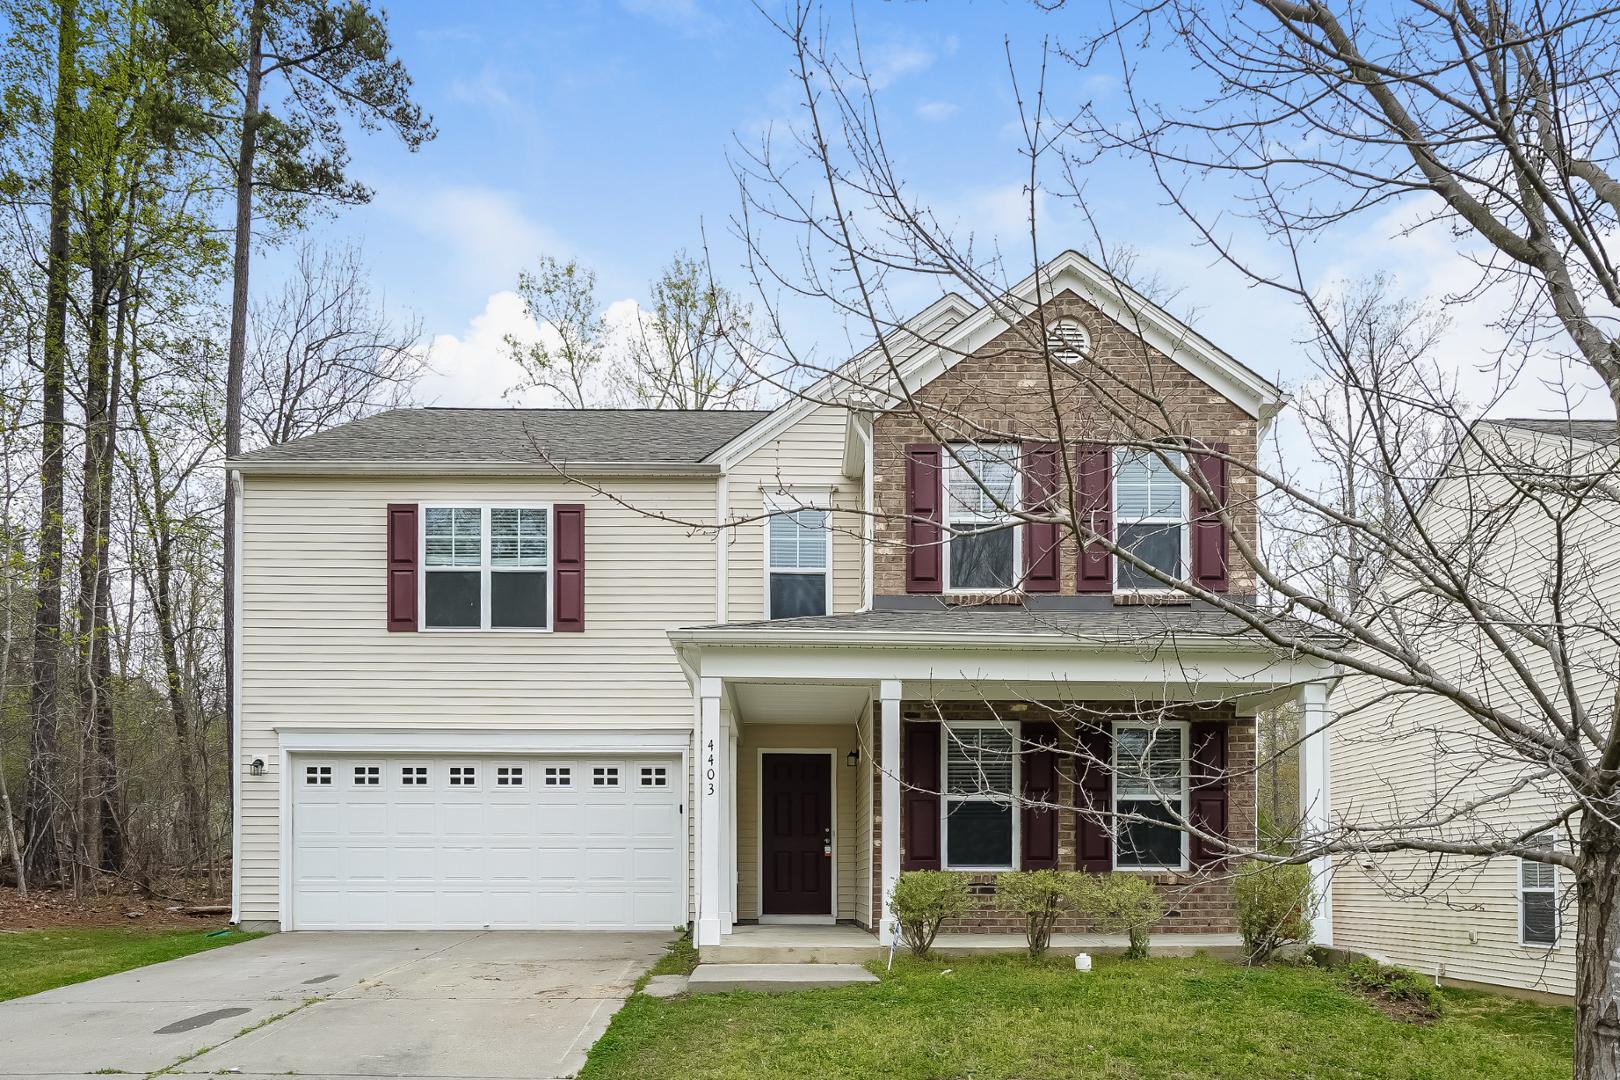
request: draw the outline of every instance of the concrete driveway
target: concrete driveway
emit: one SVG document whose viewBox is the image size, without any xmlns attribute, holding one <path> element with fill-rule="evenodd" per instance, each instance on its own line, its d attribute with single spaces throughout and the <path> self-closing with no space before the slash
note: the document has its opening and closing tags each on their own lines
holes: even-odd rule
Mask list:
<svg viewBox="0 0 1620 1080">
<path fill-rule="evenodd" d="M 284 933 L 0 1004 L 0 1077 L 77 1077 L 110 1072 L 196 1074 L 471 1078 L 572 1076 L 638 979 L 660 954 L 668 935 L 498 932 L 438 933 Z"/>
</svg>

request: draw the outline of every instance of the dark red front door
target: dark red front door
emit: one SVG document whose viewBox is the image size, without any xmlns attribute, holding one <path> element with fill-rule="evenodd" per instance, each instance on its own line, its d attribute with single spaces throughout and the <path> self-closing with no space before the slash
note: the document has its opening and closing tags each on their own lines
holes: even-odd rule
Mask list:
<svg viewBox="0 0 1620 1080">
<path fill-rule="evenodd" d="M 832 857 L 831 853 L 830 756 L 823 754 L 768 753 L 763 756 L 762 777 L 762 915 L 832 915 Z"/>
</svg>

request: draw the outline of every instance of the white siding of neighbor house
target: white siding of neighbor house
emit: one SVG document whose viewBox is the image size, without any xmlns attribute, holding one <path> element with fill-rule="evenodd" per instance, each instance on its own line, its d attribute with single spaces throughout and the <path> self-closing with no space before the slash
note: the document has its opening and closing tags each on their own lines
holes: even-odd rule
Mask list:
<svg viewBox="0 0 1620 1080">
<path fill-rule="evenodd" d="M 490 729 L 693 728 L 692 695 L 665 634 L 672 627 L 712 622 L 716 607 L 715 546 L 711 535 L 694 532 L 685 522 L 714 522 L 715 478 L 605 481 L 616 500 L 561 481 L 527 478 L 328 478 L 248 476 L 243 489 L 241 673 L 242 737 L 238 761 L 265 758 L 267 775 L 242 777 L 241 917 L 249 922 L 279 919 L 278 726 Z M 385 628 L 385 506 L 391 502 L 514 502 L 584 502 L 586 506 L 586 628 L 584 633 L 388 633 Z"/>
<path fill-rule="evenodd" d="M 1573 993 L 1576 922 L 1571 873 L 1559 870 L 1562 936 L 1556 949 L 1519 944 L 1518 859 L 1481 860 L 1406 854 L 1353 858 L 1339 865 L 1333 883 L 1334 944 L 1369 951 L 1432 976 L 1567 995 Z M 1365 676 L 1347 678 L 1331 701 L 1338 718 L 1332 742 L 1332 799 L 1334 821 L 1369 828 L 1416 813 L 1438 798 L 1457 806 L 1502 790 L 1532 771 L 1526 764 L 1504 760 L 1482 748 L 1496 745 L 1460 709 L 1433 695 L 1389 699 L 1388 688 Z M 1550 530 L 1520 513 L 1489 549 L 1505 587 L 1496 599 L 1530 616 L 1543 607 Z M 1498 702 L 1528 701 L 1525 689 L 1514 684 L 1505 664 L 1460 624 L 1431 631 L 1420 638 L 1426 659 L 1447 676 L 1465 680 L 1480 694 Z M 1593 575 L 1576 593 L 1593 599 L 1620 598 L 1620 528 L 1611 508 L 1586 515 L 1572 541 L 1587 557 Z M 1558 801 L 1557 792 L 1534 782 L 1480 814 L 1480 825 L 1500 835 L 1513 835 L 1544 821 Z M 1613 649 L 1590 634 L 1574 644 L 1589 657 L 1590 675 L 1580 689 L 1587 703 L 1611 701 L 1617 671 Z M 1460 476 L 1441 486 L 1431 503 L 1430 524 L 1444 529 L 1461 519 L 1467 499 Z M 1544 687 L 1548 668 L 1525 649 Z M 1476 508 L 1495 498 L 1487 491 Z M 1476 491 L 1490 488 L 1475 479 Z"/>
<path fill-rule="evenodd" d="M 730 468 L 726 478 L 728 519 L 740 523 L 727 532 L 728 589 L 727 622 L 765 619 L 764 509 L 767 493 L 789 492 L 802 497 L 805 505 L 824 507 L 830 495 L 832 506 L 846 511 L 832 516 L 832 613 L 860 610 L 863 600 L 861 481 L 843 476 L 847 412 L 834 406 L 821 406 Z"/>
</svg>

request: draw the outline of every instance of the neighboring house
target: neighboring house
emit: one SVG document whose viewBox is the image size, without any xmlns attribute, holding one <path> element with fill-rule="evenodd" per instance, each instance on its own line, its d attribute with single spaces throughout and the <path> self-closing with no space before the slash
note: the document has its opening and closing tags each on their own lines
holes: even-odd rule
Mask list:
<svg viewBox="0 0 1620 1080">
<path fill-rule="evenodd" d="M 1329 669 L 1269 647 L 1234 617 L 1147 587 L 1102 550 L 1078 551 L 1053 523 L 1008 527 L 989 490 L 1031 506 L 1050 497 L 1068 454 L 1086 511 L 1165 569 L 1247 602 L 1256 585 L 1223 529 L 1156 460 L 1115 452 L 1119 426 L 1079 385 L 1060 394 L 1066 446 L 1057 445 L 1042 364 L 996 314 L 1014 302 L 1036 309 L 1033 277 L 991 309 L 947 295 L 887 338 L 912 397 L 940 426 L 874 405 L 888 363 L 872 348 L 806 394 L 769 413 L 421 409 L 392 411 L 230 462 L 242 474 L 236 914 L 244 925 L 285 929 L 506 927 L 661 930 L 690 923 L 707 947 L 747 920 L 849 921 L 887 939 L 883 900 L 902 868 L 1073 868 L 1150 874 L 1171 906 L 1163 931 L 1234 935 L 1231 887 L 1208 868 L 1218 854 L 1167 827 L 1136 824 L 1117 834 L 1093 809 L 1156 810 L 1151 788 L 1179 791 L 1174 810 L 1243 841 L 1254 833 L 1254 713 L 1296 699 L 1314 728 L 1324 717 Z M 1283 398 L 1275 387 L 1077 255 L 1067 252 L 1042 269 L 1043 329 L 1072 362 L 1153 392 L 1179 433 L 1248 460 Z M 1238 528 L 1256 530 L 1253 477 L 1197 461 L 1226 496 Z M 1013 930 L 1020 924 L 989 909 L 959 930 Z M 1119 767 L 1074 768 L 1073 745 Z M 1020 792 L 1044 805 L 1013 807 Z"/>
<path fill-rule="evenodd" d="M 1418 520 L 1444 551 L 1458 545 L 1456 565 L 1479 600 L 1498 604 L 1504 621 L 1547 622 L 1554 584 L 1563 591 L 1565 647 L 1583 676 L 1577 694 L 1588 703 L 1611 703 L 1620 669 L 1613 598 L 1620 597 L 1620 507 L 1600 494 L 1573 511 L 1548 489 L 1529 504 L 1516 497 L 1504 474 L 1552 478 L 1613 470 L 1616 446 L 1613 420 L 1482 420 L 1427 495 Z M 1488 859 L 1397 853 L 1340 860 L 1332 885 L 1334 944 L 1373 953 L 1453 984 L 1485 984 L 1564 996 L 1573 994 L 1575 980 L 1573 879 L 1550 864 L 1505 857 Z M 1393 821 L 1430 821 L 1421 832 L 1449 840 L 1507 840 L 1533 830 L 1569 803 L 1568 788 L 1540 777 L 1538 765 L 1511 757 L 1457 706 L 1431 693 L 1401 693 L 1366 677 L 1346 677 L 1333 696 L 1331 811 L 1332 823 L 1384 837 Z M 1531 724 L 1542 714 L 1496 648 L 1482 645 L 1469 619 L 1439 609 L 1410 612 L 1407 629 L 1435 669 L 1499 706 L 1520 702 Z M 1526 647 L 1532 673 L 1546 684 L 1550 669 L 1534 662 L 1535 648 Z M 1569 513 L 1556 540 L 1550 516 Z M 1545 842 L 1562 847 L 1567 838 L 1549 829 Z"/>
</svg>

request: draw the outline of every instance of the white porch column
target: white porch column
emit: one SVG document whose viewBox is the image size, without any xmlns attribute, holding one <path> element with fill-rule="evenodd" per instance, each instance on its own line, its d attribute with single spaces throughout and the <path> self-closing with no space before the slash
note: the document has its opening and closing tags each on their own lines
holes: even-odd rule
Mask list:
<svg viewBox="0 0 1620 1080">
<path fill-rule="evenodd" d="M 699 741 L 696 768 L 697 775 L 699 875 L 698 880 L 698 914 L 695 931 L 695 942 L 698 947 L 719 945 L 724 929 L 724 870 L 726 843 L 724 832 L 724 790 L 731 780 L 725 768 L 726 746 L 721 724 L 721 679 L 704 677 L 699 679 Z"/>
<path fill-rule="evenodd" d="M 730 934 L 735 927 L 737 906 L 737 841 L 738 831 L 737 774 L 738 720 L 734 715 L 727 725 L 725 782 L 724 786 L 726 831 L 725 846 L 725 880 L 722 896 L 722 934 Z"/>
<path fill-rule="evenodd" d="M 1301 733 L 1299 776 L 1303 839 L 1310 842 L 1325 835 L 1330 826 L 1330 790 L 1331 768 L 1328 700 L 1330 684 L 1318 681 L 1302 684 L 1299 694 Z M 1318 945 L 1332 945 L 1332 861 L 1324 856 L 1312 861 L 1311 866 L 1318 907 L 1313 923 L 1313 940 Z"/>
<path fill-rule="evenodd" d="M 894 941 L 894 927 L 889 910 L 889 901 L 901 869 L 900 817 L 901 809 L 901 683 L 897 680 L 884 680 L 880 682 L 881 766 L 881 909 L 876 913 L 879 942 L 886 945 Z"/>
</svg>

